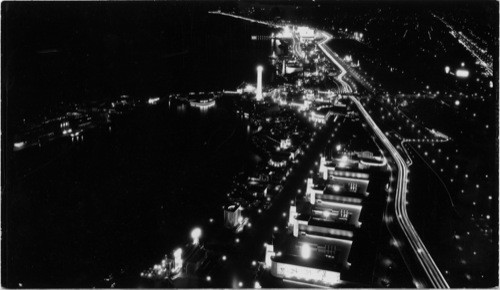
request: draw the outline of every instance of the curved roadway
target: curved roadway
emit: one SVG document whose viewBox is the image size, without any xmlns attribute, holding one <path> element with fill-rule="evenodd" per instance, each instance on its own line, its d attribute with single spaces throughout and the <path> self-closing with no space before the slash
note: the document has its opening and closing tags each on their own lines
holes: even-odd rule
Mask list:
<svg viewBox="0 0 500 290">
<path fill-rule="evenodd" d="M 332 37 L 332 36 L 325 32 L 321 32 L 322 36 L 323 34 L 324 39 L 317 44 L 320 48 L 325 54 L 341 71 L 341 72 L 337 77 L 336 75 L 336 79 L 341 85 L 341 93 L 352 93 L 352 89 L 343 79 L 347 72 L 339 62 L 335 59 L 334 54 L 331 50 L 326 44 Z"/>
<path fill-rule="evenodd" d="M 429 281 L 430 287 L 439 288 L 449 288 L 448 284 L 421 240 L 418 234 L 411 223 L 407 214 L 406 203 L 408 168 L 406 163 L 396 149 L 378 127 L 356 97 L 348 96 L 351 100 L 358 108 L 365 118 L 367 122 L 384 145 L 397 165 L 398 171 L 397 187 L 395 193 L 395 207 L 396 217 L 399 224 L 404 233 L 407 242 L 411 247 L 416 257 L 426 274 Z M 419 287 L 424 286 L 417 281 L 416 286 Z"/>
<path fill-rule="evenodd" d="M 425 273 L 429 285 L 425 285 L 422 281 L 415 281 L 415 287 L 449 288 L 448 284 L 423 243 L 418 234 L 411 223 L 406 210 L 406 200 L 408 177 L 409 170 L 407 164 L 396 149 L 379 128 L 364 108 L 357 98 L 351 95 L 349 97 L 363 115 L 370 126 L 389 152 L 397 165 L 398 172 L 397 187 L 395 193 L 395 208 L 396 218 L 407 242 L 411 247 L 415 255 L 416 259 Z M 336 78 L 342 86 L 342 93 L 352 93 L 352 89 L 342 78 L 347 72 L 335 58 L 333 53 L 325 44 L 333 37 L 325 32 L 321 32 L 324 38 L 318 45 L 327 56 L 342 72 Z"/>
</svg>

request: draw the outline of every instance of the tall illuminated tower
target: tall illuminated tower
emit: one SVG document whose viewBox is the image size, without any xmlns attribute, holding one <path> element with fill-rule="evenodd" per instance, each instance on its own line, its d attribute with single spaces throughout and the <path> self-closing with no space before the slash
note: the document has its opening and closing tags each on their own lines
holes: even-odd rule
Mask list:
<svg viewBox="0 0 500 290">
<path fill-rule="evenodd" d="M 256 100 L 258 100 L 258 101 L 262 100 L 262 74 L 263 68 L 262 66 L 258 66 L 257 69 L 257 81 L 256 96 Z"/>
</svg>

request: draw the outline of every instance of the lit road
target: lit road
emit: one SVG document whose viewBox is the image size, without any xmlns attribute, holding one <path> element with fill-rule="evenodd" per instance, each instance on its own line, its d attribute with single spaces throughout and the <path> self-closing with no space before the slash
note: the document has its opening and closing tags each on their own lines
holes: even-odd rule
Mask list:
<svg viewBox="0 0 500 290">
<path fill-rule="evenodd" d="M 406 209 L 407 179 L 409 171 L 407 165 L 399 153 L 378 127 L 359 101 L 359 100 L 352 96 L 349 97 L 363 115 L 370 126 L 391 155 L 397 166 L 398 175 L 394 201 L 396 218 L 404 234 L 406 244 L 410 245 L 416 257 L 427 277 L 429 285 L 425 285 L 421 280 L 414 281 L 416 287 L 450 288 L 448 284 L 421 240 L 410 221 Z M 412 271 L 412 276 L 416 272 Z"/>
<path fill-rule="evenodd" d="M 317 44 L 320 48 L 335 65 L 341 69 L 341 74 L 336 79 L 342 84 L 343 93 L 352 93 L 352 89 L 346 82 L 342 80 L 343 77 L 347 72 L 355 79 L 364 87 L 370 92 L 374 92 L 375 88 L 362 77 L 355 71 L 346 65 L 345 67 L 341 64 L 342 60 L 337 58 L 338 56 L 325 44 L 333 38 L 330 34 L 323 31 L 319 32 L 324 38 Z"/>
<path fill-rule="evenodd" d="M 270 22 L 262 21 L 254 19 L 241 16 L 229 13 L 227 13 L 219 11 L 210 11 L 207 13 L 212 14 L 217 14 L 243 20 L 251 22 L 265 25 L 270 26 L 276 28 L 283 28 L 282 26 L 274 24 Z"/>
<path fill-rule="evenodd" d="M 406 163 L 397 150 L 378 127 L 359 101 L 352 95 L 348 97 L 353 101 L 365 118 L 367 122 L 384 145 L 395 161 L 398 168 L 397 186 L 395 192 L 394 208 L 396 218 L 407 242 L 410 245 L 416 259 L 421 266 L 430 286 L 436 288 L 449 288 L 449 286 L 411 223 L 407 214 L 406 205 L 406 200 L 408 177 L 409 170 Z M 335 58 L 332 51 L 325 44 L 332 38 L 329 34 L 322 32 L 324 39 L 318 44 L 323 51 L 342 72 L 336 79 L 342 84 L 342 89 L 344 92 L 351 93 L 352 89 L 342 78 L 347 72 Z M 414 283 L 416 287 L 426 287 L 425 283 L 420 279 L 416 279 Z M 412 263 L 407 263 L 413 276 L 422 271 L 412 270 Z"/>
<path fill-rule="evenodd" d="M 343 79 L 347 72 L 341 64 L 335 59 L 334 54 L 331 50 L 326 44 L 332 37 L 332 36 L 324 32 L 322 32 L 324 39 L 317 44 L 320 48 L 325 54 L 341 71 L 341 72 L 336 78 L 336 79 L 341 85 L 341 92 L 344 93 L 352 93 L 352 89 Z"/>
</svg>

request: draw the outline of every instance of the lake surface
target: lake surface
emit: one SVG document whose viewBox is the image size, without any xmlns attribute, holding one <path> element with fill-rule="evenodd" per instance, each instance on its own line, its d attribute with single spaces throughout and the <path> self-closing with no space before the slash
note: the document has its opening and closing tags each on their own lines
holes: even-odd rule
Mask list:
<svg viewBox="0 0 500 290">
<path fill-rule="evenodd" d="M 135 109 L 132 113 L 117 117 L 111 126 L 93 130 L 84 134 L 82 141 L 59 140 L 41 148 L 31 148 L 8 155 L 7 164 L 6 194 L 4 198 L 4 257 L 5 285 L 9 287 L 106 287 L 103 281 L 109 274 L 127 279 L 132 287 L 136 287 L 134 280 L 140 271 L 152 265 L 173 249 L 187 240 L 191 228 L 213 218 L 222 218 L 221 207 L 234 175 L 255 165 L 256 159 L 248 146 L 247 124 L 236 115 L 230 96 L 218 100 L 216 106 L 206 111 L 180 104 L 163 102 L 156 106 Z M 186 21 L 189 25 L 167 21 L 170 26 L 155 29 L 171 35 L 159 38 L 168 41 L 180 41 L 174 45 L 137 45 L 138 49 L 132 52 L 121 50 L 96 77 L 84 71 L 79 79 L 65 74 L 83 67 L 92 70 L 82 59 L 73 60 L 75 66 L 66 63 L 72 49 L 52 55 L 30 54 L 33 66 L 26 73 L 28 86 L 40 89 L 40 94 L 61 94 L 58 98 L 65 100 L 61 92 L 82 95 L 77 83 L 82 82 L 88 99 L 110 96 L 115 97 L 122 93 L 137 97 L 166 96 L 168 92 L 233 89 L 243 81 L 254 82 L 256 65 L 266 63 L 271 51 L 270 41 L 251 41 L 251 35 L 270 34 L 267 27 L 213 15 L 195 10 L 190 17 L 201 17 L 197 20 Z M 63 82 L 55 82 L 58 74 L 48 70 L 41 81 L 35 79 L 36 67 L 50 64 L 64 66 Z M 31 108 L 18 99 L 19 109 L 10 115 L 14 119 Z M 90 54 L 97 58 L 100 52 L 91 47 Z M 102 21 L 117 20 L 116 12 Z M 270 75 L 265 73 L 263 81 L 268 82 Z M 90 57 L 90 62 L 96 65 L 100 62 Z M 15 87 L 13 93 L 20 93 L 22 89 Z M 145 26 L 155 27 L 153 20 Z M 151 18 L 160 17 L 157 10 Z M 51 84 L 42 84 L 43 78 Z M 69 102 L 77 97 L 68 97 Z M 13 63 L 23 63 L 17 59 Z"/>
</svg>

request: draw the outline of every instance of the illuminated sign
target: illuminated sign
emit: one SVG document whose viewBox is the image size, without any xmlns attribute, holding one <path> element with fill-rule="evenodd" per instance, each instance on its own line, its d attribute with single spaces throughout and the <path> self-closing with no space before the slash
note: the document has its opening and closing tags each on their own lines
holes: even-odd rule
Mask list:
<svg viewBox="0 0 500 290">
<path fill-rule="evenodd" d="M 312 283 L 319 283 L 328 285 L 332 285 L 336 284 L 340 282 L 340 273 L 338 272 L 331 271 L 299 266 L 295 265 L 281 263 L 277 263 L 273 261 L 272 274 L 277 277 L 283 278 L 294 279 L 311 282 Z"/>
</svg>

